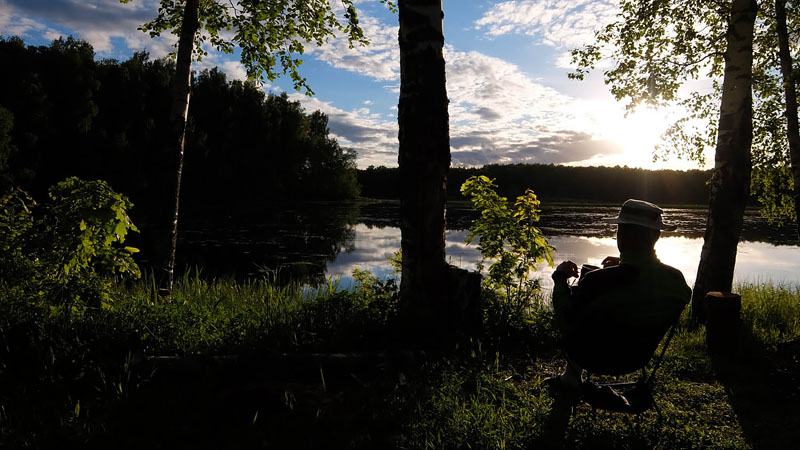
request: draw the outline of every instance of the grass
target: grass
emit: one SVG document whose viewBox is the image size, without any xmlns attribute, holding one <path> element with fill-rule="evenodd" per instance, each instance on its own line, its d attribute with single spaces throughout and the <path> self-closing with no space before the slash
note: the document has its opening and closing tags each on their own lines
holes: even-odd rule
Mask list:
<svg viewBox="0 0 800 450">
<path fill-rule="evenodd" d="M 284 359 L 333 352 L 369 355 L 392 346 L 392 325 L 397 305 L 397 286 L 361 274 L 354 289 L 341 292 L 333 283 L 311 292 L 297 284 L 279 285 L 268 280 L 240 282 L 229 279 L 206 280 L 189 274 L 179 281 L 172 303 L 158 300 L 151 280 L 116 286 L 110 308 L 80 310 L 67 315 L 0 293 L 0 448 L 313 448 L 484 449 L 541 448 L 553 443 L 545 439 L 554 402 L 540 382 L 563 368 L 548 310 L 538 309 L 523 317 L 503 317 L 496 299 L 488 302 L 485 334 L 442 358 L 417 361 L 382 360 L 343 368 L 326 362 L 287 372 Z M 767 284 L 738 286 L 743 298 L 740 349 L 736 358 L 711 357 L 705 347 L 705 329 L 692 327 L 686 316 L 663 362 L 656 393 L 663 420 L 653 411 L 634 417 L 576 407 L 561 443 L 564 448 L 646 449 L 655 448 L 789 448 L 800 439 L 798 405 L 796 351 L 784 344 L 800 338 L 800 290 L 795 287 Z M 145 355 L 177 355 L 197 362 L 195 366 L 166 369 L 141 363 Z M 212 355 L 261 355 L 230 365 Z M 279 355 L 264 363 L 263 355 Z"/>
</svg>

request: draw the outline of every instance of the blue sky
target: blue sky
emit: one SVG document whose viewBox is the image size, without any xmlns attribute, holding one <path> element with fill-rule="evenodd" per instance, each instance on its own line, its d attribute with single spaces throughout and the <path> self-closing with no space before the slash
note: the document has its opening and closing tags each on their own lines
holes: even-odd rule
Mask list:
<svg viewBox="0 0 800 450">
<path fill-rule="evenodd" d="M 652 150 L 673 112 L 642 110 L 626 118 L 623 105 L 615 102 L 602 82 L 602 73 L 594 73 L 582 82 L 569 80 L 569 50 L 592 40 L 593 30 L 614 19 L 616 12 L 615 0 L 528 0 L 506 1 L 480 0 L 444 0 L 445 53 L 451 121 L 451 152 L 454 166 L 468 166 L 495 163 L 547 163 L 581 165 L 624 165 L 649 168 L 697 168 L 697 163 L 675 160 L 652 163 Z M 374 165 L 397 166 L 397 127 L 396 108 L 399 85 L 399 56 L 397 46 L 397 17 L 376 0 L 356 0 L 365 34 L 372 45 L 350 50 L 344 40 L 332 40 L 320 49 L 309 45 L 301 71 L 316 94 L 312 99 L 294 91 L 288 78 L 264 84 L 265 91 L 287 91 L 310 111 L 319 109 L 329 115 L 331 130 L 343 146 L 357 150 L 359 168 Z M 156 16 L 158 0 L 135 0 L 123 6 L 116 0 L 0 0 L 0 35 L 18 35 L 31 45 L 45 45 L 58 36 L 71 35 L 92 43 L 98 58 L 128 59 L 135 50 L 148 50 L 153 58 L 167 55 L 176 39 L 171 35 L 153 40 L 136 27 Z M 212 53 L 194 68 L 220 67 L 231 78 L 244 78 L 244 71 L 234 56 Z"/>
</svg>

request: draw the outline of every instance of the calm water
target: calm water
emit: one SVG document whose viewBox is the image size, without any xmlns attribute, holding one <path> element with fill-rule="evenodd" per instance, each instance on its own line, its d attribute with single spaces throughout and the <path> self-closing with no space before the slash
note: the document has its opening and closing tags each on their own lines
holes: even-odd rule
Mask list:
<svg viewBox="0 0 800 450">
<path fill-rule="evenodd" d="M 184 266 L 201 266 L 209 274 L 216 275 L 234 273 L 240 276 L 251 276 L 266 272 L 278 273 L 281 278 L 297 277 L 314 282 L 332 276 L 341 278 L 346 286 L 353 268 L 366 269 L 383 278 L 392 274 L 388 259 L 400 246 L 400 231 L 398 227 L 399 206 L 397 202 L 381 202 L 367 205 L 318 203 L 290 206 L 277 206 L 235 217 L 206 214 L 202 220 L 187 219 L 178 245 Z M 735 276 L 737 282 L 771 282 L 800 284 L 800 249 L 795 239 L 795 229 L 789 226 L 779 227 L 759 217 L 755 210 L 747 214 L 738 254 Z M 614 237 L 616 227 L 604 223 L 599 219 L 616 215 L 617 207 L 559 206 L 543 209 L 540 227 L 556 250 L 555 261 L 570 259 L 579 264 L 598 264 L 606 256 L 618 254 Z M 705 224 L 705 211 L 701 209 L 666 209 L 666 220 L 679 225 L 677 232 L 664 232 L 656 247 L 657 256 L 664 262 L 681 270 L 689 283 L 693 281 L 699 260 Z M 473 270 L 480 257 L 475 244 L 465 245 L 466 229 L 474 215 L 466 208 L 455 205 L 448 209 L 447 253 L 450 263 Z M 550 274 L 553 269 L 543 265 L 538 272 L 545 286 L 550 285 Z"/>
</svg>

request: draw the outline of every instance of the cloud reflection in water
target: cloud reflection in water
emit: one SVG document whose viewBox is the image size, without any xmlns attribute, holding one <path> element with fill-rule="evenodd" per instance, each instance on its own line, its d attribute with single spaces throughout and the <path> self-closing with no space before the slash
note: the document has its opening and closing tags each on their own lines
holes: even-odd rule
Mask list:
<svg viewBox="0 0 800 450">
<path fill-rule="evenodd" d="M 382 279 L 393 275 L 388 259 L 400 247 L 400 229 L 395 227 L 370 227 L 358 223 L 355 228 L 355 249 L 341 254 L 328 265 L 327 275 L 341 278 L 341 286 L 346 287 L 353 283 L 349 277 L 353 269 L 369 270 Z M 736 282 L 770 282 L 800 284 L 800 246 L 778 246 L 763 242 L 740 242 L 735 275 Z M 569 259 L 580 265 L 587 264 L 599 265 L 605 257 L 618 255 L 615 238 L 610 237 L 554 236 L 547 239 L 556 248 L 555 263 Z M 664 236 L 656 243 L 656 253 L 661 261 L 680 270 L 691 287 L 694 280 L 702 247 L 702 239 L 674 236 Z M 474 270 L 480 258 L 476 242 L 469 245 L 464 244 L 467 230 L 449 230 L 446 235 L 446 253 L 450 263 L 463 268 Z M 542 264 L 536 269 L 544 287 L 552 287 L 550 275 L 554 269 Z"/>
</svg>

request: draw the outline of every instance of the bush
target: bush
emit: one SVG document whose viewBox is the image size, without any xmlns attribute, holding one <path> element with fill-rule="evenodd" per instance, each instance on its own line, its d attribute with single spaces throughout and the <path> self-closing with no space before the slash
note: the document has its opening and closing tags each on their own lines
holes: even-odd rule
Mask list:
<svg viewBox="0 0 800 450">
<path fill-rule="evenodd" d="M 0 271 L 4 273 L 0 288 L 9 297 L 32 299 L 65 310 L 81 306 L 98 307 L 110 305 L 109 290 L 112 276 L 140 277 L 140 272 L 131 255 L 139 250 L 122 246 L 129 231 L 138 231 L 126 212 L 133 204 L 103 181 L 84 181 L 74 177 L 57 184 L 50 189 L 47 203 L 38 204 L 24 191 L 15 189 L 4 195 L 0 201 Z"/>
<path fill-rule="evenodd" d="M 546 262 L 553 266 L 552 253 L 555 249 L 549 245 L 539 229 L 534 224 L 539 221 L 540 202 L 530 188 L 509 207 L 507 198 L 499 196 L 496 192 L 498 186 L 486 176 L 472 176 L 461 187 L 462 194 L 470 198 L 473 207 L 480 215 L 471 225 L 469 234 L 466 241 L 469 245 L 477 236 L 482 259 L 478 266 L 479 271 L 483 269 L 485 262 L 491 261 L 484 284 L 487 287 L 504 293 L 509 314 L 519 313 L 538 298 L 540 290 L 539 280 L 531 277 L 531 272 L 536 270 L 536 264 Z"/>
</svg>

